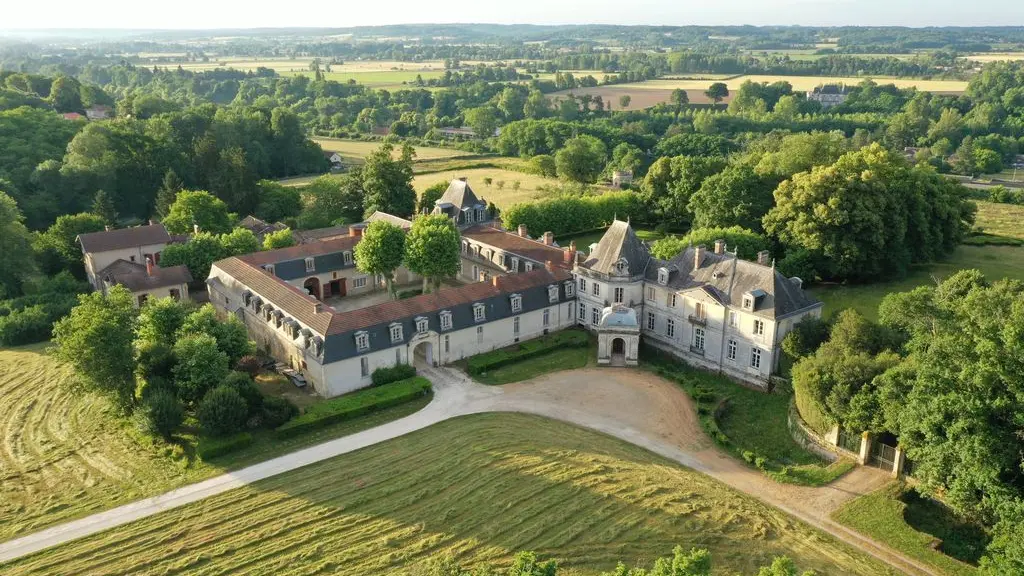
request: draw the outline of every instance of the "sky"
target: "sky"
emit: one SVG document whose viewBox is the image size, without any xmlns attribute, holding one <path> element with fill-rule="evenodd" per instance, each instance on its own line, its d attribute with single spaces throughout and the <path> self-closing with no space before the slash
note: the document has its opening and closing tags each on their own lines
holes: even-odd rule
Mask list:
<svg viewBox="0 0 1024 576">
<path fill-rule="evenodd" d="M 388 0 L 384 2 L 303 0 L 180 0 L 169 2 L 129 0 L 50 0 L 46 2 L 3 0 L 0 12 L 0 29 L 83 28 L 185 29 L 280 27 L 336 27 L 412 23 L 584 24 L 595 23 L 678 25 L 872 25 L 923 26 L 1024 26 L 1024 0 L 628 0 L 517 0 L 510 2 L 491 0 Z"/>
</svg>

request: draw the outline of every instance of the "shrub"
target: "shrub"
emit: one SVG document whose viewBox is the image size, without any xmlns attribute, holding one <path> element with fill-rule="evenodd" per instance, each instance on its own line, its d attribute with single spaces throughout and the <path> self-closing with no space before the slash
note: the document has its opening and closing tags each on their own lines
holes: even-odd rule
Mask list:
<svg viewBox="0 0 1024 576">
<path fill-rule="evenodd" d="M 225 379 L 222 385 L 234 389 L 242 397 L 246 404 L 249 416 L 259 414 L 261 409 L 264 398 L 262 393 L 255 384 L 250 376 L 243 372 L 231 371 Z"/>
<path fill-rule="evenodd" d="M 201 437 L 196 448 L 197 454 L 204 460 L 208 460 L 246 447 L 252 444 L 253 438 L 249 432 L 243 432 L 220 438 L 206 437 Z"/>
<path fill-rule="evenodd" d="M 45 341 L 51 337 L 52 326 L 53 322 L 42 305 L 36 305 L 14 311 L 8 315 L 0 317 L 0 345 L 13 346 Z"/>
<path fill-rule="evenodd" d="M 597 196 L 557 196 L 533 202 L 516 204 L 504 210 L 502 214 L 504 225 L 509 229 L 515 229 L 522 224 L 533 234 L 539 234 L 545 231 L 552 231 L 556 237 L 607 226 L 617 217 L 623 219 L 632 217 L 635 222 L 646 215 L 642 203 L 637 195 L 631 192 L 608 192 Z"/>
<path fill-rule="evenodd" d="M 299 409 L 291 402 L 285 398 L 277 396 L 268 396 L 263 398 L 262 407 L 263 425 L 269 428 L 276 428 L 284 424 L 299 414 Z"/>
<path fill-rule="evenodd" d="M 431 383 L 425 378 L 419 376 L 408 379 L 352 393 L 311 406 L 305 413 L 277 428 L 277 433 L 282 437 L 292 436 L 407 402 L 428 393 L 431 389 Z"/>
<path fill-rule="evenodd" d="M 164 389 L 157 389 L 148 395 L 144 407 L 146 418 L 151 432 L 167 439 L 181 425 L 184 419 L 184 412 L 180 402 L 172 391 Z"/>
<path fill-rule="evenodd" d="M 477 375 L 503 366 L 539 356 L 561 348 L 586 347 L 589 343 L 589 336 L 586 332 L 579 330 L 568 330 L 547 335 L 506 348 L 474 356 L 467 360 L 467 370 L 470 374 Z"/>
<path fill-rule="evenodd" d="M 755 458 L 754 463 L 757 468 L 761 470 L 764 470 L 767 464 L 767 460 L 763 457 L 759 456 Z"/>
<path fill-rule="evenodd" d="M 149 381 L 155 378 L 164 379 L 169 379 L 173 377 L 173 371 L 176 361 L 172 348 L 161 342 L 145 341 L 139 344 L 137 355 L 138 374 L 144 379 Z"/>
<path fill-rule="evenodd" d="M 261 369 L 262 367 L 262 362 L 257 356 L 251 355 L 245 355 L 240 358 L 236 364 L 235 370 L 249 374 L 250 377 L 255 378 Z"/>
<path fill-rule="evenodd" d="M 374 370 L 371 377 L 373 386 L 378 386 L 414 377 L 416 374 L 416 370 L 412 365 L 406 364 L 398 364 L 392 367 L 382 367 Z"/>
<path fill-rule="evenodd" d="M 245 422 L 248 414 L 248 406 L 240 394 L 234 389 L 225 385 L 221 385 L 208 392 L 199 404 L 196 414 L 202 428 L 212 435 L 221 436 L 236 432 L 241 429 Z"/>
<path fill-rule="evenodd" d="M 815 352 L 821 344 L 827 340 L 829 335 L 829 327 L 827 323 L 819 318 L 806 317 L 795 325 L 792 331 L 785 336 L 782 345 L 782 350 L 792 358 L 798 359 L 811 354 Z"/>
<path fill-rule="evenodd" d="M 745 461 L 749 463 L 753 463 L 755 459 L 755 454 L 748 450 L 746 450 L 742 452 L 742 456 Z"/>
</svg>

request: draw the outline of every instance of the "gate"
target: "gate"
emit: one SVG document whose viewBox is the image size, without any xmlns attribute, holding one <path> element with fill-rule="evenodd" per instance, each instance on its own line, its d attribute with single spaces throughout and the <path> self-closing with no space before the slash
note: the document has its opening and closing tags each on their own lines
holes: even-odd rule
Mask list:
<svg viewBox="0 0 1024 576">
<path fill-rule="evenodd" d="M 856 454 L 860 454 L 862 438 L 860 434 L 851 433 L 840 427 L 838 438 L 838 447 Z"/>
<path fill-rule="evenodd" d="M 875 442 L 872 446 L 869 464 L 875 467 L 892 472 L 896 458 L 896 447 L 879 442 Z"/>
</svg>

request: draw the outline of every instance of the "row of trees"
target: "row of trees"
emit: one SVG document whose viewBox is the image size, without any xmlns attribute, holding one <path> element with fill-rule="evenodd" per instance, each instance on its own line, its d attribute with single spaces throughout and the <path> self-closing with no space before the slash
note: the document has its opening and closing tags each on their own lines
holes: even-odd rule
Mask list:
<svg viewBox="0 0 1024 576">
<path fill-rule="evenodd" d="M 431 215 L 421 215 L 414 220 L 408 234 L 399 226 L 382 220 L 372 222 L 365 229 L 361 240 L 355 247 L 355 261 L 359 270 L 372 275 L 382 275 L 386 280 L 389 293 L 395 295 L 393 284 L 394 274 L 398 267 L 404 264 L 409 270 L 423 277 L 425 293 L 432 284 L 435 291 L 439 288 L 442 279 L 452 277 L 459 273 L 461 261 L 461 237 L 452 220 L 443 214 Z"/>
</svg>

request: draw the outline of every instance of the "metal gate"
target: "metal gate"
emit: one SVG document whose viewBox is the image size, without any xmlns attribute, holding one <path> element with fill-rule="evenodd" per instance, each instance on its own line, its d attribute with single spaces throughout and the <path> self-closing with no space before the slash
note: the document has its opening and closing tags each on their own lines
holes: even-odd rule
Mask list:
<svg viewBox="0 0 1024 576">
<path fill-rule="evenodd" d="M 851 433 L 841 428 L 838 437 L 838 446 L 841 448 L 856 454 L 860 454 L 861 443 L 862 439 L 860 434 Z"/>
<path fill-rule="evenodd" d="M 878 468 L 889 471 L 893 470 L 893 468 L 896 458 L 896 447 L 879 442 L 875 442 L 872 446 L 869 464 Z"/>
</svg>

